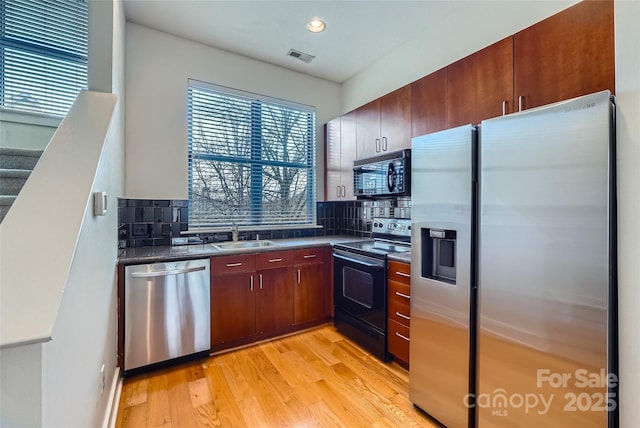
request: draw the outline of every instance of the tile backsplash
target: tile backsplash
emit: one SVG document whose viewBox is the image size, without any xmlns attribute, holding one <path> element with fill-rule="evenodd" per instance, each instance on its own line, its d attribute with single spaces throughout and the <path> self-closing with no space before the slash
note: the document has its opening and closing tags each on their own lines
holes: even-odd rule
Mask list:
<svg viewBox="0 0 640 428">
<path fill-rule="evenodd" d="M 188 229 L 188 200 L 158 200 L 136 199 L 122 199 L 118 200 L 118 240 L 120 248 L 129 247 L 172 245 L 172 238 L 180 237 L 180 232 Z"/>
<path fill-rule="evenodd" d="M 120 198 L 118 202 L 118 239 L 120 248 L 133 247 L 172 245 L 179 242 L 186 243 L 187 239 L 179 232 L 188 230 L 188 200 L 164 200 L 126 199 Z M 371 218 L 365 218 L 362 201 L 331 201 L 327 202 L 317 202 L 317 224 L 322 227 L 316 228 L 308 228 L 261 231 L 240 231 L 240 239 L 255 239 L 257 234 L 263 239 L 277 239 L 339 235 L 350 235 L 356 237 L 371 237 Z M 195 235 L 191 240 L 203 240 L 207 242 L 222 241 L 231 239 L 230 233 L 220 232 Z"/>
</svg>

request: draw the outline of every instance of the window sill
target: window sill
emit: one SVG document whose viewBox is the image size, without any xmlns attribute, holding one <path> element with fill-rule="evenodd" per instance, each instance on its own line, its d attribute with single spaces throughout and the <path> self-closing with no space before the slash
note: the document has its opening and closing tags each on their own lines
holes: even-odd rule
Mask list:
<svg viewBox="0 0 640 428">
<path fill-rule="evenodd" d="M 60 124 L 62 120 L 61 118 L 45 115 L 7 110 L 0 109 L 0 122 L 7 122 L 18 123 L 28 125 L 41 126 L 57 128 Z"/>
</svg>

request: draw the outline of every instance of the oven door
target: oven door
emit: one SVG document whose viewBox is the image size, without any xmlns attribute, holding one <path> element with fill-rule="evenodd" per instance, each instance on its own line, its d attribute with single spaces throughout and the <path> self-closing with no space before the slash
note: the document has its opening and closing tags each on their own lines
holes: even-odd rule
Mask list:
<svg viewBox="0 0 640 428">
<path fill-rule="evenodd" d="M 361 321 L 374 327 L 381 332 L 386 332 L 386 264 L 385 260 L 339 250 L 334 250 L 334 302 L 335 306 Z"/>
</svg>

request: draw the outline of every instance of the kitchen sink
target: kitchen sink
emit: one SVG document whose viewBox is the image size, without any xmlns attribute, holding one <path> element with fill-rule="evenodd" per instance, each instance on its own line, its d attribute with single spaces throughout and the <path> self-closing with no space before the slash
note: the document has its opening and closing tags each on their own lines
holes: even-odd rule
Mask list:
<svg viewBox="0 0 640 428">
<path fill-rule="evenodd" d="M 265 240 L 257 240 L 253 241 L 235 241 L 220 243 L 210 244 L 215 248 L 219 250 L 225 251 L 241 249 L 262 248 L 268 247 L 277 246 L 277 244 L 271 241 Z"/>
</svg>

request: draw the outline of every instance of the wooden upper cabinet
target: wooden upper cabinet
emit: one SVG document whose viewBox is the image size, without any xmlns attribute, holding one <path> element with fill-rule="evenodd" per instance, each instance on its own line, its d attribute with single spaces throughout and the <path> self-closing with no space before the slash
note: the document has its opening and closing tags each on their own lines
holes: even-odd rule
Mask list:
<svg viewBox="0 0 640 428">
<path fill-rule="evenodd" d="M 341 193 L 341 145 L 340 136 L 341 118 L 339 117 L 329 121 L 325 125 L 325 200 L 337 200 Z"/>
<path fill-rule="evenodd" d="M 357 160 L 374 156 L 380 152 L 380 98 L 379 98 L 360 107 L 355 110 L 356 116 L 356 127 L 357 145 L 356 152 Z"/>
<path fill-rule="evenodd" d="M 447 69 L 443 68 L 416 81 L 411 84 L 411 137 L 419 136 L 446 129 L 447 127 Z"/>
<path fill-rule="evenodd" d="M 380 98 L 380 126 L 381 148 L 382 152 L 399 150 L 411 147 L 411 85 L 406 85 Z"/>
<path fill-rule="evenodd" d="M 393 151 L 409 148 L 411 144 L 411 84 L 398 89 L 356 109 L 357 158 L 362 159 Z"/>
<path fill-rule="evenodd" d="M 353 185 L 354 187 L 353 169 L 354 160 L 357 158 L 356 127 L 356 113 L 353 111 L 343 115 L 341 119 L 341 129 L 340 133 L 341 139 L 341 175 L 342 193 L 341 200 L 355 200 Z"/>
<path fill-rule="evenodd" d="M 486 119 L 513 112 L 513 38 L 510 36 L 454 63 L 447 67 L 448 78 L 447 127 L 455 127 L 470 123 L 477 124 Z"/>
<path fill-rule="evenodd" d="M 355 199 L 353 192 L 353 162 L 356 158 L 356 133 L 355 112 L 350 112 L 340 117 L 333 119 L 326 123 L 325 128 L 325 200 L 330 201 L 347 200 L 351 200 Z"/>
<path fill-rule="evenodd" d="M 521 101 L 523 110 L 603 90 L 615 91 L 614 4 L 613 0 L 601 0 L 591 1 L 585 0 L 514 35 L 514 93 L 516 102 Z"/>
</svg>

